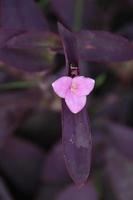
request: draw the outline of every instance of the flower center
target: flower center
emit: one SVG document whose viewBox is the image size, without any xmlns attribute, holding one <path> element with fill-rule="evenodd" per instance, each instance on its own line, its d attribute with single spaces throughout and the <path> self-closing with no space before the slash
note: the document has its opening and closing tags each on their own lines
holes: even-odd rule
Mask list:
<svg viewBox="0 0 133 200">
<path fill-rule="evenodd" d="M 72 83 L 70 90 L 73 92 L 76 92 L 77 88 L 78 88 L 76 83 Z"/>
</svg>

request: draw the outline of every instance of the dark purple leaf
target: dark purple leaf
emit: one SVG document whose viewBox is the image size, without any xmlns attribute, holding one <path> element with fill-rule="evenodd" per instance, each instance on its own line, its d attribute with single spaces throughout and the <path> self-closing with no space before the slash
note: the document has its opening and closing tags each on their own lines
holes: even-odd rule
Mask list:
<svg viewBox="0 0 133 200">
<path fill-rule="evenodd" d="M 78 67 L 78 56 L 77 43 L 75 35 L 63 26 L 62 24 L 58 23 L 58 27 L 64 49 L 65 57 L 66 61 L 66 65 L 68 72 L 69 76 L 72 76 L 71 72 L 70 72 L 71 70 L 70 69 L 71 65 L 75 67 Z"/>
<path fill-rule="evenodd" d="M 110 136 L 112 140 L 113 144 L 115 144 L 115 145 L 121 152 L 125 154 L 125 156 L 130 157 L 128 158 L 133 159 L 133 129 L 125 126 L 123 125 L 118 124 L 110 122 L 108 122 L 106 123 L 106 127 L 107 127 L 110 134 Z"/>
<path fill-rule="evenodd" d="M 82 13 L 83 17 L 82 18 L 82 26 L 84 25 L 85 28 L 99 28 L 97 29 L 101 28 L 105 22 L 105 19 L 107 22 L 110 17 L 110 13 L 107 9 L 107 11 L 102 9 L 101 8 L 98 4 L 98 2 L 94 0 L 84 0 L 84 5 L 83 5 L 84 7 Z M 99 15 L 100 15 L 100 17 L 96 17 Z M 100 23 L 100 27 L 99 26 Z"/>
<path fill-rule="evenodd" d="M 106 151 L 105 155 L 106 160 L 105 165 L 105 170 L 107 178 L 107 183 L 110 184 L 111 187 L 115 195 L 116 199 L 121 200 L 126 200 L 124 199 L 132 200 L 133 198 L 133 192 L 132 188 L 133 184 L 133 163 L 131 162 L 120 154 L 119 153 L 116 149 L 109 147 Z"/>
<path fill-rule="evenodd" d="M 59 144 L 55 146 L 49 154 L 48 154 L 44 164 L 43 170 L 43 174 L 42 179 L 44 182 L 48 182 L 53 183 L 53 182 L 57 183 L 57 182 L 61 183 L 64 182 L 69 181 L 69 178 L 66 170 L 65 163 L 63 157 L 63 153 L 62 146 L 63 145 Z M 54 165 L 54 169 L 53 171 L 53 167 Z"/>
<path fill-rule="evenodd" d="M 89 183 L 90 184 L 86 184 L 86 186 L 82 187 L 84 188 L 79 189 L 74 186 L 70 186 L 66 189 L 58 196 L 57 200 L 71 200 L 69 199 L 78 200 L 98 200 L 98 196 L 96 191 L 94 187 Z"/>
<path fill-rule="evenodd" d="M 5 185 L 2 179 L 0 177 L 0 199 L 3 200 L 13 200 L 13 199 L 10 194 Z"/>
<path fill-rule="evenodd" d="M 104 156 L 105 146 L 106 146 L 108 142 L 108 138 L 104 133 L 102 130 L 96 129 L 98 130 L 93 130 L 93 142 L 92 155 L 92 159 L 91 163 L 92 161 L 91 167 L 93 172 L 93 169 L 97 168 L 102 165 L 103 165 Z"/>
<path fill-rule="evenodd" d="M 6 28 L 17 29 L 32 30 L 34 29 L 39 30 L 43 30 L 47 29 L 47 23 L 37 5 L 34 1 L 35 0 L 1 0 L 0 5 L 0 14 L 1 12 L 0 21 L 0 26 Z"/>
<path fill-rule="evenodd" d="M 66 164 L 68 170 L 70 175 L 76 184 L 80 186 L 85 183 L 87 179 L 89 174 L 90 169 L 91 151 L 91 146 L 92 146 L 91 142 L 90 127 L 89 129 L 88 119 L 85 107 L 80 113 L 74 114 L 70 111 L 66 105 L 64 100 L 62 100 L 62 130 L 64 157 Z M 66 29 L 63 25 L 59 24 L 58 26 L 62 41 L 64 49 L 66 61 L 66 67 L 68 75 L 73 77 L 79 75 L 78 56 L 77 46 L 77 42 L 75 37 L 73 33 Z M 74 67 L 74 72 L 71 67 L 71 66 Z"/>
<path fill-rule="evenodd" d="M 46 32 L 33 32 L 35 33 L 18 30 L 1 29 L 0 32 L 0 60 L 5 63 L 13 67 L 19 68 L 20 69 L 24 69 L 27 71 L 38 71 L 47 69 L 51 66 L 53 65 L 53 61 L 54 55 L 51 51 L 59 47 L 59 41 L 58 37 L 54 34 Z"/>
<path fill-rule="evenodd" d="M 92 144 L 91 139 L 91 135 L 89 122 L 87 117 L 86 108 L 85 108 L 80 112 L 76 114 L 73 114 L 68 108 L 63 99 L 62 104 L 62 108 L 63 112 L 62 117 L 62 124 L 63 144 L 64 158 L 70 175 L 76 184 L 80 186 L 81 185 L 87 180 L 90 171 L 91 155 L 91 150 Z"/>
<path fill-rule="evenodd" d="M 93 0 L 66 0 L 51 0 L 51 3 L 53 10 L 61 22 L 68 26 L 69 27 L 78 29 L 84 26 L 85 22 L 87 26 L 88 27 L 94 20 L 97 9 L 97 5 L 95 1 Z"/>
<path fill-rule="evenodd" d="M 7 139 L 18 127 L 22 122 L 24 117 L 26 117 L 26 115 L 30 109 L 37 105 L 41 95 L 40 96 L 39 91 L 35 90 L 36 91 L 24 91 L 8 93 L 1 93 L 0 96 L 0 148 L 2 148 L 5 143 Z"/>
<path fill-rule="evenodd" d="M 0 152 L 0 169 L 12 183 L 16 188 L 22 191 L 27 192 L 34 192 L 38 185 L 40 180 L 40 172 L 44 158 L 44 156 L 42 152 L 36 147 L 29 143 L 19 139 L 18 139 L 13 138 L 6 141 L 6 144 Z"/>
<path fill-rule="evenodd" d="M 74 14 L 75 4 L 76 0 L 66 0 L 68 1 L 62 0 L 51 0 L 51 2 L 53 9 L 57 15 L 61 20 L 61 21 L 67 25 L 69 25 L 73 26 L 74 24 L 74 18 L 75 12 Z"/>
<path fill-rule="evenodd" d="M 46 48 L 47 49 L 51 49 L 49 50 L 54 51 L 58 50 L 58 51 L 62 48 L 60 39 L 58 35 L 49 31 L 33 31 L 35 32 L 27 31 L 21 31 L 17 33 L 15 33 L 17 34 L 12 36 L 14 37 L 10 37 L 10 39 L 6 42 L 6 46 L 9 48 L 15 49 L 19 50 L 20 49 L 24 50 L 29 49 L 29 50 L 34 49 L 36 50 L 36 54 L 39 49 L 40 54 L 44 54 Z"/>
<path fill-rule="evenodd" d="M 101 114 L 106 119 L 110 119 L 112 121 L 125 124 L 129 124 L 132 123 L 132 120 L 130 116 L 132 115 L 132 105 L 133 97 L 131 93 L 128 93 L 128 90 L 125 91 L 121 90 L 122 93 L 120 93 L 119 89 L 109 95 L 107 95 L 107 97 L 100 99 L 100 103 L 101 101 L 104 103 L 100 104 L 100 111 L 97 112 L 100 114 L 98 114 L 101 119 Z M 97 99 L 97 101 L 95 105 L 98 105 L 99 103 L 99 99 Z M 118 68 L 120 67 L 117 64 Z M 104 125 L 106 125 L 105 123 L 104 121 Z M 116 84 L 116 82 L 113 83 Z M 124 66 L 124 63 L 123 64 Z"/>
<path fill-rule="evenodd" d="M 82 31 L 78 33 L 77 34 L 78 47 L 79 49 L 80 58 L 87 61 L 97 61 L 101 62 L 102 61 L 124 61 L 133 59 L 133 44 L 131 43 L 126 39 L 120 36 L 112 34 L 108 32 L 102 31 Z"/>
<path fill-rule="evenodd" d="M 47 52 L 43 53 L 43 54 L 34 49 L 30 49 L 30 50 L 25 48 L 17 49 L 18 50 L 12 48 L 8 46 L 7 48 L 6 43 L 6 41 L 9 41 L 9 39 L 16 37 L 24 32 L 23 30 L 27 31 L 27 30 L 31 31 L 32 30 L 44 30 L 48 29 L 47 23 L 38 7 L 34 0 L 1 0 L 0 9 L 1 10 L 0 23 L 1 28 L 8 29 L 8 32 L 6 29 L 6 31 L 2 29 L 0 32 L 0 41 L 2 41 L 0 44 L 2 47 L 0 50 L 0 60 L 8 65 L 29 71 L 38 71 L 42 70 L 46 67 L 48 67 L 51 65 L 48 63 L 48 59 L 47 57 L 49 56 Z M 4 38 L 6 40 L 1 40 Z"/>
</svg>

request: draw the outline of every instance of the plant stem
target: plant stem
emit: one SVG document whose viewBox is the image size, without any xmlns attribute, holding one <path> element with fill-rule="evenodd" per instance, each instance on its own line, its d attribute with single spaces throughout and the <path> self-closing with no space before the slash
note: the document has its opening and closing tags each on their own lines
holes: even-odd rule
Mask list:
<svg viewBox="0 0 133 200">
<path fill-rule="evenodd" d="M 8 90 L 23 89 L 31 88 L 35 86 L 37 84 L 35 82 L 31 81 L 14 81 L 16 82 L 12 82 L 4 83 L 0 84 L 0 91 L 3 90 L 1 91 Z"/>
<path fill-rule="evenodd" d="M 83 14 L 84 4 L 84 0 L 77 0 L 77 2 L 75 6 L 75 12 L 74 23 L 74 27 L 76 31 L 80 30 L 80 29 L 82 25 Z"/>
<path fill-rule="evenodd" d="M 47 6 L 49 2 L 49 0 L 41 0 L 39 3 L 41 7 L 47 7 Z"/>
<path fill-rule="evenodd" d="M 105 82 L 107 78 L 106 74 L 104 73 L 100 75 L 96 78 L 96 88 L 100 88 Z"/>
</svg>

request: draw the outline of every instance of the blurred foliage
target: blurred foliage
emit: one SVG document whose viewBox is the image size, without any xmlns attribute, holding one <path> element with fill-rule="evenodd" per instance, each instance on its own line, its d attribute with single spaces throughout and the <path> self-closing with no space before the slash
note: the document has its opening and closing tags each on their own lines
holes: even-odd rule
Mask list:
<svg viewBox="0 0 133 200">
<path fill-rule="evenodd" d="M 3 200 L 71 200 L 108 200 L 133 200 L 133 194 L 132 188 L 133 184 L 133 97 L 133 61 L 116 62 L 112 62 L 111 59 L 118 56 L 123 57 L 118 50 L 126 48 L 124 56 L 129 55 L 130 50 L 129 46 L 118 42 L 115 51 L 113 51 L 117 41 L 111 40 L 107 43 L 103 43 L 103 39 L 96 42 L 97 37 L 90 40 L 97 47 L 101 49 L 99 55 L 96 51 L 88 57 L 88 54 L 92 49 L 84 53 L 84 46 L 81 40 L 81 32 L 77 37 L 83 53 L 81 57 L 86 56 L 86 61 L 81 61 L 82 73 L 86 75 L 95 78 L 96 82 L 95 91 L 89 98 L 87 110 L 91 119 L 91 125 L 93 142 L 91 171 L 87 185 L 80 190 L 73 185 L 65 167 L 62 150 L 61 139 L 61 108 L 60 101 L 54 94 L 51 88 L 51 83 L 60 76 L 65 75 L 65 62 L 62 56 L 62 49 L 59 36 L 57 30 L 57 20 L 74 30 L 79 30 L 83 29 L 103 31 L 109 31 L 119 35 L 124 36 L 132 42 L 133 38 L 133 0 L 83 0 L 72 0 L 68 1 L 64 0 L 57 1 L 53 0 L 36 0 L 43 13 L 42 16 L 34 3 L 30 0 L 6 0 L 1 2 L 5 11 L 5 17 L 0 20 L 0 27 L 13 28 L 13 32 L 8 33 L 1 29 L 0 45 L 0 150 L 0 199 Z M 37 34 L 32 34 L 32 41 L 27 36 L 26 40 L 17 40 L 17 35 L 22 39 L 24 34 L 35 29 Z M 106 57 L 108 52 L 108 58 L 112 57 L 108 62 L 104 60 L 99 63 L 98 56 Z M 25 51 L 30 55 L 30 59 L 22 56 Z M 24 32 L 18 32 L 18 28 L 25 29 Z M 3 41 L 8 41 L 7 46 L 3 46 Z M 13 12 L 10 17 L 10 7 Z M 90 61 L 87 57 L 96 59 Z M 44 70 L 38 72 L 39 67 Z M 104 46 L 105 52 L 101 50 Z M 1 56 L 5 56 L 3 61 Z M 46 30 L 47 34 L 42 33 Z M 37 44 L 36 41 L 42 41 Z M 26 63 L 27 67 L 22 65 Z"/>
</svg>

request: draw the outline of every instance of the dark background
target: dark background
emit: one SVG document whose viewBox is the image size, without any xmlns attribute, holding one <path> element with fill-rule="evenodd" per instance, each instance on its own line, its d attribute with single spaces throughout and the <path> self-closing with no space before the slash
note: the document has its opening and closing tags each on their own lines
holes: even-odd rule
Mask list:
<svg viewBox="0 0 133 200">
<path fill-rule="evenodd" d="M 81 73 L 86 76 L 93 77 L 96 81 L 96 85 L 92 95 L 88 99 L 88 105 L 87 109 L 91 123 L 93 143 L 91 172 L 86 186 L 79 190 L 74 184 L 69 176 L 64 163 L 61 142 L 61 109 L 60 100 L 54 93 L 51 87 L 51 83 L 60 76 L 65 73 L 65 60 L 63 55 L 58 53 L 53 57 L 48 52 L 46 57 L 52 66 L 48 73 L 46 72 L 31 73 L 0 63 L 0 200 L 73 200 L 133 200 L 133 194 L 133 113 L 133 61 L 119 62 L 104 62 L 100 63 L 92 62 L 85 62 L 81 61 Z M 133 36 L 133 0 L 81 0 L 38 0 L 36 2 L 42 11 L 49 27 L 51 31 L 58 34 L 57 27 L 57 21 L 61 22 L 74 31 L 78 31 L 83 29 L 107 31 L 124 36 L 132 42 Z M 14 0 L 11 4 L 6 4 L 10 7 L 16 6 Z"/>
</svg>

